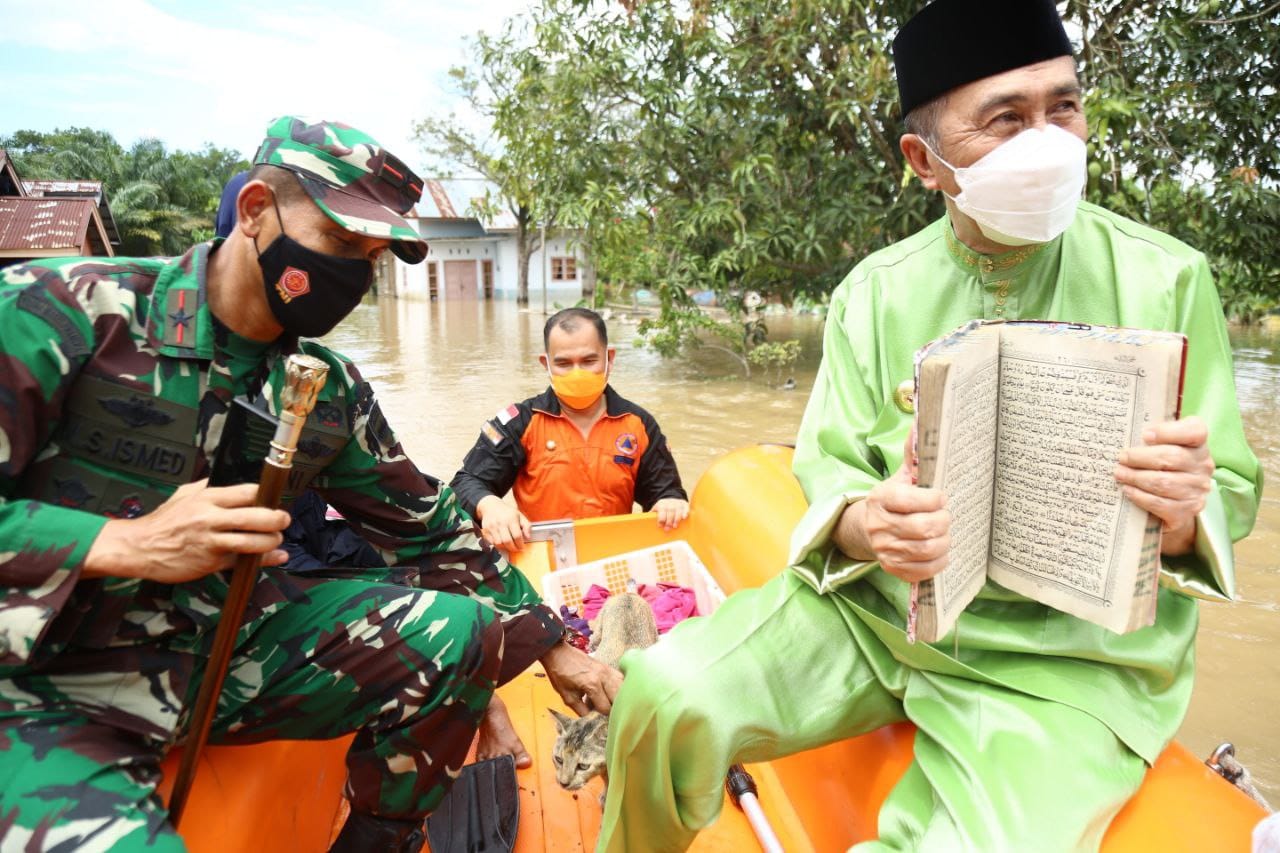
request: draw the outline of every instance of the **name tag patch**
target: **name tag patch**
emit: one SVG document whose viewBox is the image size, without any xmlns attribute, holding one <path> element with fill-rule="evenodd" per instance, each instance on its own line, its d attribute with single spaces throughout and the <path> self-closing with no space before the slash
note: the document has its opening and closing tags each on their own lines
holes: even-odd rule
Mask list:
<svg viewBox="0 0 1280 853">
<path fill-rule="evenodd" d="M 116 430 L 97 423 L 87 418 L 72 416 L 66 422 L 60 438 L 72 453 L 112 468 L 172 483 L 185 483 L 189 478 L 195 448 L 167 442 L 147 435 Z"/>
</svg>

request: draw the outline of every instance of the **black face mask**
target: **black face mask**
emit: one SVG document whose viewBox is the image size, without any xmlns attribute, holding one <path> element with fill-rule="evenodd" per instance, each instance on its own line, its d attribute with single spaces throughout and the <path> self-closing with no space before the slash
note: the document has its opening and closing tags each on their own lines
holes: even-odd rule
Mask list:
<svg viewBox="0 0 1280 853">
<path fill-rule="evenodd" d="M 319 337 L 329 332 L 358 305 L 372 283 L 373 264 L 365 259 L 345 258 L 319 252 L 302 245 L 285 234 L 277 207 L 277 218 L 281 226 L 281 234 L 263 251 L 259 251 L 258 261 L 262 271 L 268 304 L 275 319 L 290 334 L 301 337 Z"/>
</svg>

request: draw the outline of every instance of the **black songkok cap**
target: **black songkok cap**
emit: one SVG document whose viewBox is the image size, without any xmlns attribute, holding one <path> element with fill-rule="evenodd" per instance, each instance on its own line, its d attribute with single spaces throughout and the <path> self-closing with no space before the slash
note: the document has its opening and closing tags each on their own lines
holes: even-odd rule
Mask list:
<svg viewBox="0 0 1280 853">
<path fill-rule="evenodd" d="M 903 116 L 955 88 L 996 74 L 1074 53 L 1053 0 L 935 0 L 920 11 L 901 28 L 893 43 L 893 52 Z"/>
</svg>

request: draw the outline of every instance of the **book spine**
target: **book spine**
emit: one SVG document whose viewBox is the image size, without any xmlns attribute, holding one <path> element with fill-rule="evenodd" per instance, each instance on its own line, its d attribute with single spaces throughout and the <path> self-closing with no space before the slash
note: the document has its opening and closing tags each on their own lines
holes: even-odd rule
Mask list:
<svg viewBox="0 0 1280 853">
<path fill-rule="evenodd" d="M 920 591 L 921 584 L 913 581 L 910 585 L 906 627 L 906 639 L 909 644 L 913 644 L 917 641 Z M 918 484 L 919 435 L 918 424 L 918 408 L 912 423 L 909 445 L 911 449 L 910 481 L 913 486 Z M 918 399 L 920 380 L 920 362 L 918 358 L 915 367 L 915 391 L 913 395 L 913 400 Z"/>
<path fill-rule="evenodd" d="M 1181 358 L 1177 382 L 1177 392 L 1175 408 L 1173 416 L 1175 420 L 1180 419 L 1183 399 L 1185 374 L 1186 370 L 1188 351 L 1188 340 L 1185 334 L 1182 338 Z"/>
</svg>

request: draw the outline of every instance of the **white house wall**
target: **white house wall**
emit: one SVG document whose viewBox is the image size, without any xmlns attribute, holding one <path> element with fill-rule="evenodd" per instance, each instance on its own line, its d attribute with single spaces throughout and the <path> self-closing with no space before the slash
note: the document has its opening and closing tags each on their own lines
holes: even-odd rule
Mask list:
<svg viewBox="0 0 1280 853">
<path fill-rule="evenodd" d="M 536 251 L 530 256 L 529 273 L 529 297 L 531 304 L 541 302 L 543 279 L 547 276 L 547 303 L 559 302 L 566 307 L 582 299 L 582 277 L 586 263 L 581 251 L 564 237 L 553 237 L 548 240 L 548 256 L 553 257 L 574 257 L 577 261 L 577 278 L 571 281 L 553 281 L 549 279 L 550 269 L 543 251 Z M 509 298 L 515 299 L 516 281 L 513 274 Z M 512 263 L 515 263 L 515 241 L 511 238 Z"/>
<path fill-rule="evenodd" d="M 424 235 L 429 244 L 428 258 L 421 264 L 411 265 L 395 259 L 395 291 L 398 296 L 426 299 L 429 294 L 428 264 L 436 263 L 438 288 L 443 293 L 444 273 L 443 262 L 473 260 L 476 264 L 476 280 L 481 294 L 483 278 L 480 261 L 494 260 L 494 299 L 515 299 L 518 287 L 518 254 L 514 234 L 494 233 L 485 238 L 453 239 L 428 234 Z M 582 298 L 582 279 L 585 269 L 585 262 L 581 250 L 564 237 L 554 237 L 548 241 L 550 257 L 572 256 L 577 259 L 577 279 L 570 281 L 548 281 L 547 296 L 548 304 L 572 305 Z M 531 255 L 529 267 L 529 296 L 531 303 L 540 303 L 542 296 L 543 277 L 551 272 L 542 252 L 536 251 Z"/>
</svg>

